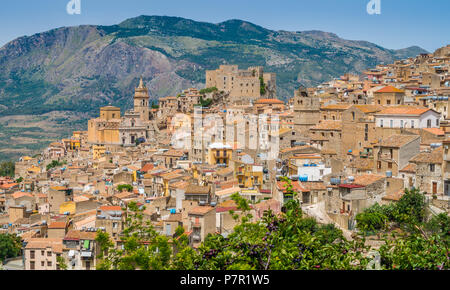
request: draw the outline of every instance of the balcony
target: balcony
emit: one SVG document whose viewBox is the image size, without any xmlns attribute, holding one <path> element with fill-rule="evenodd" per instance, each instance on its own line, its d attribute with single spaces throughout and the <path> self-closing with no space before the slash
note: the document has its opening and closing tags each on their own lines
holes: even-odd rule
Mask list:
<svg viewBox="0 0 450 290">
<path fill-rule="evenodd" d="M 93 258 L 93 254 L 92 251 L 88 250 L 82 250 L 80 255 L 81 259 L 85 260 L 89 260 Z"/>
</svg>

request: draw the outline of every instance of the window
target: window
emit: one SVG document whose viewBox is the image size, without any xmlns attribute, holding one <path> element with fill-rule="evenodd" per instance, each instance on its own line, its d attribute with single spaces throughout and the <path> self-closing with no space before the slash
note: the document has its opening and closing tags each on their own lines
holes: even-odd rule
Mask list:
<svg viewBox="0 0 450 290">
<path fill-rule="evenodd" d="M 390 128 L 393 128 L 393 120 L 390 120 Z"/>
<path fill-rule="evenodd" d="M 43 249 L 41 252 L 41 256 L 44 256 L 45 255 L 45 251 Z"/>
<path fill-rule="evenodd" d="M 355 120 L 355 112 L 352 112 L 352 120 Z"/>
<path fill-rule="evenodd" d="M 383 127 L 383 119 L 381 119 L 380 122 L 380 127 Z"/>
<path fill-rule="evenodd" d="M 47 264 L 47 266 L 51 267 L 52 266 L 52 262 L 50 261 L 48 261 Z"/>
<path fill-rule="evenodd" d="M 401 122 L 400 127 L 403 128 L 404 126 L 404 121 L 402 119 Z"/>
<path fill-rule="evenodd" d="M 436 126 L 439 126 L 439 119 L 436 119 Z"/>
<path fill-rule="evenodd" d="M 43 261 L 41 261 L 41 266 L 44 267 L 45 266 L 45 262 Z"/>
<path fill-rule="evenodd" d="M 48 251 L 47 254 L 48 257 L 51 257 L 52 256 L 52 252 L 50 251 Z"/>
<path fill-rule="evenodd" d="M 391 101 L 389 100 L 387 100 L 387 105 L 390 105 L 391 103 Z"/>
<path fill-rule="evenodd" d="M 377 168 L 380 169 L 381 169 L 381 161 L 378 161 L 377 164 Z"/>
<path fill-rule="evenodd" d="M 34 261 L 30 261 L 30 270 L 35 270 L 35 262 Z"/>
<path fill-rule="evenodd" d="M 428 119 L 427 122 L 427 128 L 431 128 L 431 119 Z"/>
<path fill-rule="evenodd" d="M 388 162 L 388 168 L 391 169 L 392 169 L 392 162 Z"/>
<path fill-rule="evenodd" d="M 435 172 L 435 164 L 430 164 L 430 172 Z"/>
<path fill-rule="evenodd" d="M 35 251 L 33 250 L 31 251 L 30 252 L 30 258 L 33 259 L 35 258 Z"/>
<path fill-rule="evenodd" d="M 414 120 L 411 120 L 411 128 L 414 128 L 415 127 Z"/>
</svg>

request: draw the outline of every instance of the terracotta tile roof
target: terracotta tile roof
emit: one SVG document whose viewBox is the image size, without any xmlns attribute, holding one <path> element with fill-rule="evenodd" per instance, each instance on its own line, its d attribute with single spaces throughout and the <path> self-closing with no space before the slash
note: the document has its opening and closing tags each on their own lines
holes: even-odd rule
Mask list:
<svg viewBox="0 0 450 290">
<path fill-rule="evenodd" d="M 342 130 L 342 122 L 340 121 L 326 120 L 322 120 L 320 123 L 312 127 L 310 130 Z"/>
<path fill-rule="evenodd" d="M 446 135 L 444 134 L 446 133 L 442 130 L 438 128 L 423 128 L 423 130 L 424 130 L 431 133 L 435 135 L 442 136 Z"/>
<path fill-rule="evenodd" d="M 297 181 L 291 181 L 292 187 L 294 191 L 298 193 L 301 192 L 309 192 L 309 189 L 308 189 L 301 185 L 301 183 Z M 277 181 L 277 186 L 278 190 L 280 190 L 284 192 L 286 192 L 286 189 L 287 183 L 283 181 Z"/>
<path fill-rule="evenodd" d="M 331 104 L 320 108 L 320 110 L 339 110 L 343 111 L 351 107 L 353 105 L 346 103 L 340 103 L 338 104 Z"/>
<path fill-rule="evenodd" d="M 119 193 L 118 193 L 113 196 L 120 199 L 130 198 L 135 196 L 136 194 L 133 192 L 124 191 Z"/>
<path fill-rule="evenodd" d="M 403 189 L 399 191 L 394 193 L 388 194 L 383 197 L 382 196 L 382 200 L 393 201 L 399 201 L 404 194 L 405 194 Z"/>
<path fill-rule="evenodd" d="M 326 187 L 324 183 L 322 182 L 301 182 L 301 185 L 305 188 L 309 190 L 326 190 Z"/>
<path fill-rule="evenodd" d="M 148 163 L 146 164 L 141 168 L 141 172 L 147 172 L 153 169 L 154 168 L 154 164 L 152 163 Z"/>
<path fill-rule="evenodd" d="M 442 146 L 430 152 L 424 152 L 420 153 L 412 158 L 409 162 L 416 163 L 433 163 L 442 164 L 443 160 L 443 150 Z"/>
<path fill-rule="evenodd" d="M 390 147 L 394 147 L 398 148 L 407 144 L 419 138 L 421 138 L 417 135 L 410 135 L 394 134 L 387 138 L 383 139 L 378 143 L 373 146 Z"/>
<path fill-rule="evenodd" d="M 97 233 L 95 232 L 89 232 L 77 230 L 71 230 L 65 235 L 64 240 L 81 240 L 79 239 L 88 240 L 95 240 Z"/>
<path fill-rule="evenodd" d="M 386 177 L 382 176 L 382 175 L 369 174 L 365 174 L 367 175 L 356 176 L 354 180 L 354 184 L 365 186 L 367 186 L 376 182 Z"/>
<path fill-rule="evenodd" d="M 182 214 L 180 213 L 176 213 L 174 214 L 170 214 L 169 218 L 164 221 L 171 222 L 180 222 L 182 219 Z"/>
<path fill-rule="evenodd" d="M 101 206 L 99 209 L 102 211 L 122 211 L 122 208 L 119 206 Z"/>
<path fill-rule="evenodd" d="M 25 249 L 41 249 L 52 248 L 52 251 L 56 253 L 62 253 L 63 246 L 62 242 L 63 240 L 62 239 L 52 238 L 30 238 L 32 239 L 28 239 Z"/>
<path fill-rule="evenodd" d="M 357 158 L 352 162 L 351 162 L 349 166 L 350 168 L 354 168 L 362 170 L 372 170 L 374 166 L 374 162 L 373 159 L 363 158 Z"/>
<path fill-rule="evenodd" d="M 28 197 L 32 197 L 34 196 L 30 193 L 26 192 L 22 192 L 18 191 L 20 192 L 16 192 L 12 194 L 12 198 L 14 199 L 18 199 L 18 198 L 27 196 Z"/>
<path fill-rule="evenodd" d="M 213 208 L 215 207 L 207 206 L 198 206 L 190 210 L 188 214 L 201 215 L 203 215 L 215 209 Z"/>
<path fill-rule="evenodd" d="M 159 175 L 164 179 L 169 180 L 178 178 L 183 176 L 182 172 L 184 171 L 181 168 L 180 170 L 176 170 Z"/>
<path fill-rule="evenodd" d="M 184 152 L 179 150 L 171 149 L 167 151 L 162 154 L 164 156 L 169 156 L 180 157 L 184 156 Z"/>
<path fill-rule="evenodd" d="M 408 163 L 404 168 L 400 170 L 400 172 L 415 173 L 416 173 L 416 171 L 417 165 L 413 163 Z"/>
<path fill-rule="evenodd" d="M 422 107 L 406 106 L 392 106 L 394 107 L 389 107 L 382 110 L 375 115 L 404 115 L 419 116 L 431 110 L 432 109 Z"/>
<path fill-rule="evenodd" d="M 66 228 L 66 222 L 64 221 L 57 221 L 55 222 L 54 222 L 48 225 L 48 228 L 51 229 L 62 229 Z"/>
<path fill-rule="evenodd" d="M 208 186 L 200 186 L 191 184 L 191 185 L 188 186 L 185 191 L 185 194 L 209 194 L 210 190 L 210 187 Z"/>
<path fill-rule="evenodd" d="M 365 104 L 363 105 L 354 105 L 354 107 L 358 108 L 358 109 L 367 114 L 368 113 L 372 113 L 381 111 L 385 107 L 378 105 Z"/>
<path fill-rule="evenodd" d="M 11 183 L 7 184 L 4 184 L 0 185 L 0 188 L 5 189 L 9 189 L 18 185 L 18 183 Z"/>
<path fill-rule="evenodd" d="M 187 187 L 189 184 L 189 182 L 183 180 L 179 180 L 181 181 L 174 182 L 170 184 L 169 183 L 169 187 L 174 188 L 183 189 L 187 188 Z"/>
<path fill-rule="evenodd" d="M 254 104 L 284 104 L 284 102 L 280 100 L 276 99 L 261 99 L 257 100 Z"/>
<path fill-rule="evenodd" d="M 404 91 L 392 86 L 386 86 L 382 88 L 374 92 L 377 93 L 404 93 Z"/>
<path fill-rule="evenodd" d="M 241 188 L 236 186 L 237 187 L 232 187 L 219 190 L 216 190 L 215 195 L 219 197 L 233 194 L 241 191 Z"/>
</svg>

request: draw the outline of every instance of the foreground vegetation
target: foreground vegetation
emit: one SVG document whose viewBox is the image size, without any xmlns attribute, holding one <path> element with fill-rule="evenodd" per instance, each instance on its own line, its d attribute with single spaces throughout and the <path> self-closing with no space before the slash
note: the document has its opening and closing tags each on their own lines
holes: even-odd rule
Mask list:
<svg viewBox="0 0 450 290">
<path fill-rule="evenodd" d="M 177 229 L 176 234 L 171 238 L 158 234 L 148 222 L 143 221 L 142 208 L 133 203 L 129 204 L 126 225 L 122 238 L 123 248 L 115 249 L 107 233 L 99 231 L 97 238 L 100 248 L 98 269 L 110 269 L 129 270 L 133 269 L 156 270 L 167 269 L 190 270 L 245 270 L 255 269 L 259 270 L 334 269 L 367 269 L 372 257 L 368 254 L 371 249 L 366 245 L 364 234 L 351 241 L 346 240 L 341 231 L 333 225 L 320 225 L 313 219 L 303 216 L 299 202 L 295 199 L 288 201 L 281 214 L 277 215 L 268 210 L 260 221 L 252 222 L 249 203 L 236 193 L 233 198 L 242 214 L 238 215 L 232 212 L 234 218 L 239 221 L 232 234 L 225 237 L 218 234 L 209 234 L 196 251 L 188 245 L 188 238 L 181 227 Z M 403 227 L 401 234 L 387 234 L 384 238 L 385 244 L 378 250 L 381 260 L 380 269 L 450 269 L 449 250 L 449 216 L 441 215 L 424 224 L 422 214 L 425 204 L 420 202 L 418 190 L 407 193 L 395 207 L 396 215 Z M 369 229 L 372 221 L 366 222 L 364 215 L 371 214 L 374 208 L 359 216 L 360 226 Z M 296 195 L 288 181 L 287 191 Z M 378 211 L 374 219 L 380 219 Z"/>
</svg>

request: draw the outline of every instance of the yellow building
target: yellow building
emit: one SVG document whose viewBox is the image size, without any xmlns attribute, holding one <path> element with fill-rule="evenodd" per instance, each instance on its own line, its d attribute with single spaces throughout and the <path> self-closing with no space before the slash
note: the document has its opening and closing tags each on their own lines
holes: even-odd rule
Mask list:
<svg viewBox="0 0 450 290">
<path fill-rule="evenodd" d="M 263 166 L 255 164 L 250 163 L 246 163 L 242 161 L 234 160 L 234 170 L 235 178 L 238 180 L 240 188 L 258 187 L 260 190 L 263 182 Z"/>
<path fill-rule="evenodd" d="M 232 157 L 232 151 L 233 151 L 231 146 L 227 144 L 217 143 L 213 143 L 208 146 L 207 151 L 207 160 L 208 164 L 212 165 L 221 164 L 226 164 L 227 167 Z"/>
<path fill-rule="evenodd" d="M 109 144 L 111 145 L 120 144 L 119 135 L 119 126 L 121 121 L 120 108 L 111 106 L 108 106 L 100 108 L 100 117 L 88 121 L 88 143 L 93 144 Z"/>
<path fill-rule="evenodd" d="M 72 201 L 68 201 L 61 204 L 59 208 L 59 213 L 62 214 L 68 213 L 71 214 L 75 214 L 76 212 L 76 203 Z"/>
<path fill-rule="evenodd" d="M 92 148 L 93 159 L 96 160 L 104 156 L 106 150 L 105 146 L 99 145 L 94 145 Z"/>
</svg>

